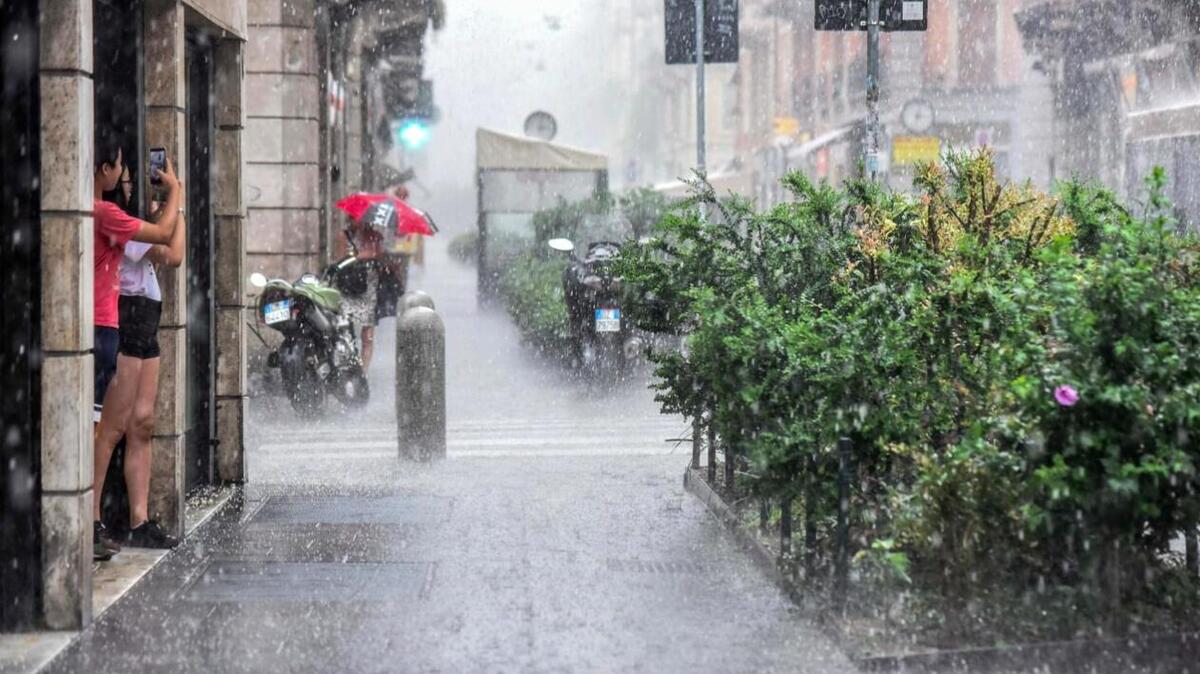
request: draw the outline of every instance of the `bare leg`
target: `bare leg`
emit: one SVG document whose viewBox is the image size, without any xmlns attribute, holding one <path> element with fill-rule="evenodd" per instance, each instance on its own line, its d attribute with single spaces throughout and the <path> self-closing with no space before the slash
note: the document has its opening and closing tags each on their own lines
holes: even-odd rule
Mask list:
<svg viewBox="0 0 1200 674">
<path fill-rule="evenodd" d="M 374 337 L 375 328 L 372 326 L 363 326 L 361 333 L 362 350 L 361 355 L 364 367 L 364 371 L 369 368 L 373 353 Z"/>
<path fill-rule="evenodd" d="M 152 441 L 155 418 L 155 406 L 157 394 L 160 358 L 143 360 L 131 418 L 126 436 L 126 453 L 124 467 L 124 474 L 128 491 L 131 529 L 148 521 L 148 495 L 151 471 Z"/>
<path fill-rule="evenodd" d="M 128 425 L 137 391 L 142 360 L 119 354 L 117 364 L 117 371 L 105 394 L 101 419 L 95 428 L 94 445 L 94 467 L 93 516 L 96 521 L 100 520 L 104 482 L 113 450 L 124 434 Z"/>
</svg>

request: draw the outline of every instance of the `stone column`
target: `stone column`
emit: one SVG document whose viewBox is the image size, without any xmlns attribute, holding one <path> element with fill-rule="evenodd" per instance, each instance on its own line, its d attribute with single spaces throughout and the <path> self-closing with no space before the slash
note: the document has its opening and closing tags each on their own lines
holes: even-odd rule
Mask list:
<svg viewBox="0 0 1200 674">
<path fill-rule="evenodd" d="M 315 9 L 313 0 L 249 0 L 246 58 L 245 136 L 247 225 L 246 236 L 248 271 L 262 271 L 269 276 L 295 278 L 307 271 L 319 271 L 321 241 L 319 201 L 319 108 L 320 104 L 319 67 L 316 51 Z"/>
<path fill-rule="evenodd" d="M 41 457 L 43 588 L 43 619 L 50 629 L 81 629 L 90 623 L 92 612 L 91 549 L 92 523 L 93 287 L 93 107 L 92 0 L 42 0 L 40 59 L 41 133 L 42 290 Z"/>
<path fill-rule="evenodd" d="M 163 307 L 159 335 L 161 350 L 160 382 L 152 457 L 149 515 L 173 535 L 182 536 L 184 531 L 186 398 L 187 386 L 187 259 L 176 269 L 162 269 L 159 277 L 163 296 Z M 144 7 L 145 141 L 147 147 L 164 147 L 187 191 L 186 80 L 185 9 L 178 0 L 146 0 Z"/>
<path fill-rule="evenodd" d="M 228 39 L 218 42 L 215 52 L 216 137 L 215 141 L 216 167 L 213 184 L 216 227 L 216 257 L 215 282 L 217 371 L 216 394 L 217 400 L 216 465 L 218 478 L 223 481 L 241 482 L 246 480 L 244 453 L 244 415 L 246 399 L 246 323 L 244 319 L 245 239 L 245 210 L 242 185 L 243 173 L 243 42 Z"/>
</svg>

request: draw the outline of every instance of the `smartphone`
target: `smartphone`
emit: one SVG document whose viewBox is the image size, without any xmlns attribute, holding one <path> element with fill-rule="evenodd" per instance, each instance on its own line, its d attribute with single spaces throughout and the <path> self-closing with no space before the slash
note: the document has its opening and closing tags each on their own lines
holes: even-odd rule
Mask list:
<svg viewBox="0 0 1200 674">
<path fill-rule="evenodd" d="M 166 169 L 166 152 L 165 148 L 151 148 L 149 152 L 149 171 L 151 178 L 151 183 L 155 185 L 162 184 L 158 177 L 158 172 Z"/>
</svg>

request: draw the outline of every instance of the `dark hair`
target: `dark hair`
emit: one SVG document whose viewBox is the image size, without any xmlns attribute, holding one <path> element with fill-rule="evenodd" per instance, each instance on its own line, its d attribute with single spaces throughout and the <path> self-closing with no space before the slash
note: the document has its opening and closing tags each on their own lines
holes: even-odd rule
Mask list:
<svg viewBox="0 0 1200 674">
<path fill-rule="evenodd" d="M 127 200 L 122 182 L 119 181 L 116 188 L 114 190 L 102 192 L 102 200 L 115 204 L 125 212 L 131 215 L 135 215 L 132 208 L 132 194 Z M 126 166 L 126 170 L 130 175 L 132 181 L 132 174 Z"/>
<path fill-rule="evenodd" d="M 123 156 L 119 135 L 97 128 L 95 132 L 95 165 L 94 169 L 97 174 L 105 164 L 115 167 L 119 156 Z"/>
</svg>

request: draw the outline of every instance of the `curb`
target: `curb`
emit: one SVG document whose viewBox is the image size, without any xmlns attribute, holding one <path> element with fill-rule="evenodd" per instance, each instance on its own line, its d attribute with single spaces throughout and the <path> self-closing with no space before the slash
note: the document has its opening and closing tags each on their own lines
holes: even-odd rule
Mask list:
<svg viewBox="0 0 1200 674">
<path fill-rule="evenodd" d="M 781 572 L 776 562 L 775 555 L 752 533 L 742 526 L 738 516 L 708 484 L 698 470 L 689 467 L 684 471 L 684 487 L 706 505 L 710 512 L 715 515 L 730 532 L 738 543 L 762 571 L 794 601 L 798 600 L 799 596 L 796 585 Z"/>
<path fill-rule="evenodd" d="M 1030 671 L 1072 674 L 1093 674 L 1111 672 L 1138 672 L 1142 674 L 1200 674 L 1200 632 L 1120 638 L 1029 643 L 1000 647 L 986 647 L 922 652 L 900 655 L 862 656 L 846 654 L 853 664 L 865 672 L 939 672 L 1004 673 Z M 798 605 L 802 605 L 802 596 L 797 585 L 780 571 L 775 556 L 740 519 L 735 511 L 710 487 L 700 471 L 689 467 L 685 471 L 683 479 L 685 490 L 696 496 L 733 536 L 739 545 L 776 586 Z M 841 633 L 826 625 L 823 629 L 835 642 L 843 641 Z"/>
</svg>

